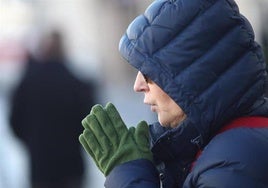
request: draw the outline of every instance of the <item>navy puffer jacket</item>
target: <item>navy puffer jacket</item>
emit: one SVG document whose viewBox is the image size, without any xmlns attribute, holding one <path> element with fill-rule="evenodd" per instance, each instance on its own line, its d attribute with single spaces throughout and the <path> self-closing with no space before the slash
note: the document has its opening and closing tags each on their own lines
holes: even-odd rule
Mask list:
<svg viewBox="0 0 268 188">
<path fill-rule="evenodd" d="M 144 14 L 139 16 L 130 24 L 119 45 L 121 55 L 133 66 L 156 83 L 182 108 L 187 115 L 187 119 L 174 129 L 163 128 L 157 123 L 150 125 L 152 151 L 155 157 L 155 165 L 145 160 L 132 161 L 116 167 L 108 176 L 105 185 L 109 188 L 123 188 L 127 187 L 150 188 L 157 188 L 161 186 L 165 188 L 182 187 L 226 187 L 231 188 L 244 187 L 268 187 L 268 128 L 239 128 L 230 130 L 216 136 L 215 135 L 223 126 L 233 119 L 244 116 L 268 116 L 268 102 L 264 95 L 266 71 L 262 52 L 259 46 L 254 40 L 254 32 L 248 20 L 241 15 L 237 6 L 233 0 L 155 0 L 147 9 Z M 196 162 L 194 168 L 190 170 L 192 164 L 199 149 L 203 149 L 203 153 Z"/>
</svg>

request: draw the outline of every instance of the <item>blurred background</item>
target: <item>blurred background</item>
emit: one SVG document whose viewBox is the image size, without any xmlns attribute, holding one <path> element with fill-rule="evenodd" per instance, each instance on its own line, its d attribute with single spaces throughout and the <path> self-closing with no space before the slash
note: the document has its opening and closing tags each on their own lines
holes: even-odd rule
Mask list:
<svg viewBox="0 0 268 188">
<path fill-rule="evenodd" d="M 138 15 L 144 12 L 145 8 L 153 1 L 150 0 L 0 0 L 0 188 L 31 188 L 30 175 L 30 167 L 29 152 L 24 143 L 15 135 L 13 130 L 10 125 L 9 117 L 11 112 L 11 99 L 26 71 L 30 53 L 34 59 L 41 59 L 41 46 L 44 38 L 47 34 L 55 31 L 59 31 L 64 41 L 64 45 L 66 64 L 69 71 L 76 77 L 86 83 L 91 82 L 95 84 L 94 90 L 95 96 L 94 103 L 99 103 L 104 105 L 109 101 L 115 104 L 128 126 L 135 125 L 142 119 L 150 123 L 156 120 L 155 114 L 151 113 L 149 108 L 143 104 L 143 96 L 134 92 L 133 89 L 134 80 L 136 75 L 136 70 L 128 65 L 120 56 L 118 50 L 118 44 L 121 37 L 130 22 Z M 256 39 L 263 48 L 265 54 L 268 54 L 268 26 L 267 22 L 268 16 L 267 10 L 268 6 L 268 0 L 237 0 L 240 10 L 251 22 L 256 34 Z M 83 188 L 95 188 L 102 187 L 105 179 L 82 149 L 86 170 L 84 177 Z"/>
</svg>

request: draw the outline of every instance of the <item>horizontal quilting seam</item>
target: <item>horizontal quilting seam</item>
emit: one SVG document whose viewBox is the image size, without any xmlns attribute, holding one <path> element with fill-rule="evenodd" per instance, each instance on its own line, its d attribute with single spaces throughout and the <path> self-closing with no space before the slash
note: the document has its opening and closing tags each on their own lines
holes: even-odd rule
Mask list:
<svg viewBox="0 0 268 188">
<path fill-rule="evenodd" d="M 136 39 L 132 39 L 138 41 L 139 39 L 143 34 L 148 27 L 152 25 L 152 24 L 156 18 L 160 13 L 163 7 L 166 3 L 163 3 L 159 9 L 158 13 L 156 15 L 152 20 L 150 23 L 149 19 L 145 14 L 145 13 L 142 15 L 145 19 L 147 24 L 143 31 L 143 32 L 140 33 Z"/>
<path fill-rule="evenodd" d="M 200 98 L 207 90 L 215 84 L 216 84 L 217 80 L 221 78 L 229 69 L 237 63 L 238 63 L 240 59 L 244 57 L 244 55 L 250 52 L 246 49 L 244 49 L 242 53 L 241 51 L 241 55 L 237 55 L 237 58 L 232 62 L 236 62 L 234 63 L 230 63 L 227 67 L 217 74 L 218 75 L 216 80 L 214 80 L 206 87 L 201 91 L 200 90 L 199 95 L 194 95 L 193 94 L 191 102 L 192 101 L 189 105 L 189 107 L 193 104 L 196 99 L 196 98 Z M 219 42 L 225 39 L 226 35 L 227 35 L 235 29 L 237 28 L 237 26 L 233 26 L 235 27 L 232 27 L 228 30 L 226 32 L 212 47 L 207 51 L 209 51 L 215 47 Z M 168 72 L 166 67 L 161 64 L 160 64 L 163 69 L 161 70 L 165 70 L 166 76 L 169 77 L 170 77 L 170 73 Z M 176 82 L 173 81 L 173 79 L 171 79 L 173 84 L 177 87 L 178 86 Z M 201 56 L 197 59 L 199 59 L 204 56 Z M 191 66 L 193 64 L 192 62 Z M 188 65 L 187 69 L 189 67 Z M 184 71 L 186 70 L 185 68 Z M 181 92 L 183 92 L 182 90 Z"/>
<path fill-rule="evenodd" d="M 223 40 L 224 40 L 227 35 L 235 29 L 238 27 L 235 26 L 226 31 L 226 33 L 212 46 L 211 47 L 208 51 L 207 49 L 207 52 L 212 51 L 210 50 L 215 48 L 213 47 L 219 44 L 217 43 L 219 43 Z M 189 67 L 197 62 L 203 57 L 205 56 L 202 56 L 198 57 L 195 61 L 194 60 L 192 64 L 188 66 L 184 69 L 183 68 L 183 72 L 186 71 L 187 71 Z M 227 72 L 228 68 L 233 64 L 230 64 L 227 68 L 223 69 L 221 73 L 217 74 L 219 75 L 218 78 L 219 78 L 221 74 L 223 74 L 226 70 Z M 205 88 L 200 93 L 204 92 L 206 89 L 210 87 L 210 85 L 212 85 L 215 81 L 215 79 L 212 83 Z M 193 97 L 192 104 L 193 102 L 198 96 L 193 96 Z M 238 56 L 237 59 L 240 59 L 240 56 Z M 241 56 L 241 57 L 243 56 L 243 52 Z M 205 53 L 203 54 L 207 54 L 209 53 Z M 177 85 L 175 81 L 174 84 L 176 84 Z M 182 73 L 182 72 L 180 73 L 181 75 Z"/>
<path fill-rule="evenodd" d="M 240 53 L 242 54 L 233 62 L 236 62 L 231 64 L 222 72 L 221 73 L 217 78 L 217 79 L 216 79 L 209 85 L 201 91 L 199 96 L 196 96 L 200 98 L 207 92 L 205 91 L 207 91 L 211 88 L 216 84 L 218 83 L 218 80 L 220 80 L 223 76 L 224 75 L 231 70 L 234 65 L 235 67 L 238 63 L 242 63 L 241 62 L 240 60 L 245 56 L 250 53 L 252 52 L 250 51 L 246 51 L 245 49 L 244 53 Z"/>
<path fill-rule="evenodd" d="M 196 14 L 198 15 L 195 15 L 191 21 L 190 20 L 189 24 L 185 25 L 184 29 L 183 27 L 182 30 L 178 31 L 176 35 L 175 36 L 179 35 L 177 34 L 182 32 L 181 31 L 185 29 L 195 21 L 193 20 L 195 20 L 201 15 Z M 167 73 L 166 75 L 168 78 L 169 76 L 171 80 L 172 79 L 171 76 L 172 75 L 168 68 L 164 65 L 162 64 L 160 64 L 160 67 Z M 207 10 L 202 13 L 203 14 L 211 8 L 213 6 L 210 6 L 209 9 L 205 9 Z M 171 44 L 170 43 L 171 40 L 167 43 L 167 44 Z M 155 53 L 161 52 L 161 50 L 160 50 L 157 52 Z M 164 47 L 163 48 L 167 47 L 169 45 L 167 45 Z M 154 19 L 157 17 L 156 15 Z M 216 4 L 215 2 L 213 5 Z M 162 6 L 163 8 L 163 5 Z"/>
<path fill-rule="evenodd" d="M 235 100 L 233 100 L 233 101 L 229 106 L 228 108 L 227 106 L 225 111 L 222 112 L 224 113 L 229 110 L 236 104 L 237 104 L 238 101 L 241 101 L 239 100 L 246 97 L 244 96 L 247 96 L 249 91 L 251 90 L 249 89 L 256 87 L 254 86 L 258 85 L 260 80 L 258 81 L 257 77 L 256 79 L 252 79 L 251 83 L 247 85 L 249 86 L 247 87 L 242 91 L 241 91 L 239 95 L 238 94 Z M 242 111 L 241 113 L 243 113 Z"/>
<path fill-rule="evenodd" d="M 231 110 L 229 109 L 234 109 L 235 105 L 239 102 L 237 101 L 241 102 L 241 99 L 246 100 L 244 99 L 248 99 L 249 91 L 253 92 L 252 91 L 252 89 L 256 88 L 260 84 L 261 80 L 260 80 L 256 78 L 257 79 L 252 79 L 251 83 L 247 85 L 249 86 L 247 87 L 242 91 L 241 91 L 239 95 L 237 95 L 235 100 L 233 100 L 233 102 L 228 106 L 226 108 L 223 112 L 222 110 L 222 114 L 229 114 L 234 117 L 234 115 L 237 116 L 237 115 L 239 116 L 243 114 L 244 113 L 249 113 L 244 111 L 239 111 L 240 114 L 233 114 L 227 113 Z M 256 96 L 255 99 L 251 98 L 251 101 L 255 101 L 257 100 Z M 239 108 L 242 109 L 248 109 L 248 107 L 246 108 Z M 235 109 L 237 109 L 236 107 Z"/>
<path fill-rule="evenodd" d="M 199 60 L 206 56 L 211 51 L 213 50 L 211 49 L 215 49 L 215 46 L 218 46 L 220 42 L 221 42 L 231 33 L 236 29 L 239 27 L 236 25 L 234 25 L 228 29 L 225 33 L 223 33 L 219 39 L 214 42 L 215 43 L 211 45 L 210 48 L 207 49 L 207 51 L 203 52 L 201 56 L 197 57 L 196 59 L 192 61 L 192 63 L 187 65 L 184 69 L 181 70 L 179 74 L 183 74 L 183 72 L 187 71 L 191 66 L 199 62 Z"/>
<path fill-rule="evenodd" d="M 166 2 L 162 4 L 161 7 L 158 12 L 154 17 L 151 22 L 150 22 L 148 17 L 144 14 L 143 15 L 144 18 L 146 19 L 147 25 L 143 30 L 140 35 L 138 35 L 136 39 L 129 39 L 129 36 L 128 38 L 131 42 L 135 49 L 141 51 L 139 52 L 143 51 L 136 45 L 137 43 L 132 41 L 138 41 L 143 34 L 149 27 L 153 25 L 159 26 L 163 27 L 161 25 L 154 23 L 155 19 L 158 17 L 162 10 L 165 5 L 166 7 L 167 2 Z M 175 36 L 176 36 L 184 30 L 190 25 L 194 22 L 194 20 L 203 14 L 216 4 L 215 2 L 214 4 L 204 11 L 203 10 L 202 14 L 198 14 L 198 11 L 197 13 L 188 23 L 187 25 L 186 25 L 181 29 L 177 31 L 174 35 Z M 173 36 L 165 45 L 160 48 L 156 50 L 155 51 L 153 54 L 157 53 L 159 50 L 164 48 L 171 42 L 174 37 Z"/>
<path fill-rule="evenodd" d="M 166 49 L 173 40 L 175 38 L 181 33 L 185 32 L 183 31 L 185 30 L 197 19 L 208 11 L 215 5 L 220 1 L 216 1 L 214 4 L 210 4 L 209 8 L 208 8 L 204 11 L 202 10 L 206 9 L 204 7 L 200 8 L 200 11 L 194 16 L 193 17 L 184 27 L 177 31 L 174 35 L 174 37 L 170 38 L 170 39 L 165 45 L 160 48 L 156 50 L 155 51 L 153 54 L 154 57 L 154 54 L 161 53 L 161 51 Z M 199 13 L 202 12 L 201 14 Z"/>
</svg>

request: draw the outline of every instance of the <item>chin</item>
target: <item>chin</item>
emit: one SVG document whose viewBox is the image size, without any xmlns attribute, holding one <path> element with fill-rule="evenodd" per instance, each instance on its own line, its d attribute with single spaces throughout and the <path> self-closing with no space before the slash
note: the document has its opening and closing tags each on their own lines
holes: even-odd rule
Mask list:
<svg viewBox="0 0 268 188">
<path fill-rule="evenodd" d="M 162 127 L 170 128 L 169 127 L 171 126 L 163 124 L 160 122 L 159 122 Z"/>
<path fill-rule="evenodd" d="M 164 121 L 160 119 L 158 119 L 159 122 L 162 127 L 171 128 L 175 128 L 179 126 L 179 123 L 173 123 L 168 121 Z"/>
<path fill-rule="evenodd" d="M 163 121 L 162 120 L 158 118 L 158 120 L 161 126 L 169 128 L 170 127 L 170 123 Z"/>
</svg>

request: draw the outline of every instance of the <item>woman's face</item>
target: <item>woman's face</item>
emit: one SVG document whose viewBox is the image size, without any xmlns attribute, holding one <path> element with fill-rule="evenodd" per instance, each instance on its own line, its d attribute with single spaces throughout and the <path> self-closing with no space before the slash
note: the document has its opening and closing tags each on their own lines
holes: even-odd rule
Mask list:
<svg viewBox="0 0 268 188">
<path fill-rule="evenodd" d="M 167 127 L 175 128 L 182 121 L 186 118 L 186 114 L 183 111 L 172 98 L 167 95 L 162 89 L 151 80 L 147 78 L 144 77 L 141 72 L 138 72 L 134 85 L 134 90 L 137 92 L 143 92 L 144 94 L 144 103 L 150 105 L 152 111 L 157 113 L 158 117 L 158 120 L 162 126 Z"/>
</svg>

